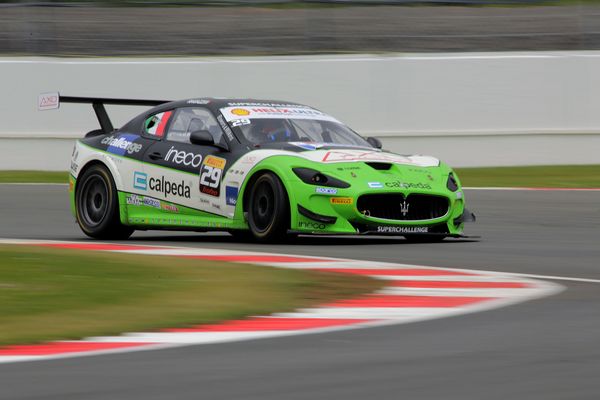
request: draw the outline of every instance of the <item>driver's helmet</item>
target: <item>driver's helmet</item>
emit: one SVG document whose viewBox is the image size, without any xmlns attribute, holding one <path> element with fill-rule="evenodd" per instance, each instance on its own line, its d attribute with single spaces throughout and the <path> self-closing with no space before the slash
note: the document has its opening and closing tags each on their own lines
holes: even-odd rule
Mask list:
<svg viewBox="0 0 600 400">
<path fill-rule="evenodd" d="M 252 122 L 252 126 L 250 132 L 250 139 L 256 143 L 289 141 L 291 138 L 291 133 L 284 119 L 254 119 Z"/>
</svg>

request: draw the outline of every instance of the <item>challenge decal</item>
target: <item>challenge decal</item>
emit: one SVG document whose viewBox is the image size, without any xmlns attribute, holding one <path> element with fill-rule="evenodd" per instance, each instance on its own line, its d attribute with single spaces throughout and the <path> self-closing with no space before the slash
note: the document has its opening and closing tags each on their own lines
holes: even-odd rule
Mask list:
<svg viewBox="0 0 600 400">
<path fill-rule="evenodd" d="M 200 169 L 200 192 L 213 196 L 218 197 L 220 196 L 220 187 L 221 179 L 226 162 L 226 160 L 222 158 L 210 155 L 204 159 L 204 160 Z"/>
<path fill-rule="evenodd" d="M 377 226 L 377 232 L 380 233 L 428 233 L 428 227 L 418 227 L 398 226 Z"/>
<path fill-rule="evenodd" d="M 106 151 L 113 154 L 121 155 L 125 155 L 126 152 L 130 155 L 139 152 L 142 148 L 142 144 L 134 143 L 140 136 L 133 134 L 121 134 L 116 137 L 111 135 L 101 140 L 101 144 L 108 145 Z"/>
</svg>

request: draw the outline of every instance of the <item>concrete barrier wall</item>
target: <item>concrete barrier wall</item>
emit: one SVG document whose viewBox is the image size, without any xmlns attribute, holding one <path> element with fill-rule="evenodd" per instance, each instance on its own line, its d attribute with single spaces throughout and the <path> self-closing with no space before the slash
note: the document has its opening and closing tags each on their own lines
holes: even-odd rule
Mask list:
<svg viewBox="0 0 600 400">
<path fill-rule="evenodd" d="M 37 112 L 37 94 L 57 90 L 66 95 L 174 99 L 205 96 L 228 97 L 248 97 L 287 100 L 310 104 L 337 117 L 362 134 L 381 137 L 386 148 L 399 152 L 429 154 L 439 157 L 456 166 L 465 166 L 600 163 L 600 52 L 480 53 L 374 56 L 321 56 L 245 58 L 147 59 L 70 59 L 22 58 L 0 59 L 0 84 L 3 94 L 0 104 L 0 145 L 5 154 L 0 160 L 0 169 L 67 169 L 72 140 L 98 126 L 90 106 L 66 104 L 59 110 Z M 140 108 L 108 107 L 117 127 L 139 112 Z"/>
</svg>

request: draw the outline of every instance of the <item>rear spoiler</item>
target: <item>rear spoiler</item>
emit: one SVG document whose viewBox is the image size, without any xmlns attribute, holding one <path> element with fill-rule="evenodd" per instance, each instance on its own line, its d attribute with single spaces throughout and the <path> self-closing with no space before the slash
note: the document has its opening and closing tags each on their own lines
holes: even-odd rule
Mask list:
<svg viewBox="0 0 600 400">
<path fill-rule="evenodd" d="M 58 109 L 61 103 L 70 103 L 91 104 L 94 110 L 102 131 L 108 134 L 112 132 L 114 128 L 104 106 L 106 104 L 130 106 L 155 106 L 170 102 L 171 100 L 128 99 L 89 97 L 83 97 L 63 96 L 56 92 L 44 93 L 38 96 L 38 110 L 43 110 Z"/>
</svg>

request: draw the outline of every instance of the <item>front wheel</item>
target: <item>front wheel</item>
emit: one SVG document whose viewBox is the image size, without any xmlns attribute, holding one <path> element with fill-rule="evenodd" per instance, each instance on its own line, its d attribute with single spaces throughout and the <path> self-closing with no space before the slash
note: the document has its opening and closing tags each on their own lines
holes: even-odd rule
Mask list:
<svg viewBox="0 0 600 400">
<path fill-rule="evenodd" d="M 128 226 L 121 225 L 120 220 L 118 198 L 117 190 L 111 175 L 107 168 L 101 165 L 93 165 L 80 176 L 77 182 L 77 188 L 75 197 L 76 213 L 76 218 L 80 227 L 85 234 L 93 238 L 102 239 L 126 239 L 133 233 L 134 229 Z"/>
<path fill-rule="evenodd" d="M 265 242 L 281 241 L 287 237 L 287 231 L 290 219 L 289 202 L 285 188 L 277 176 L 269 172 L 262 175 L 253 183 L 249 197 L 248 212 L 248 222 L 251 232 L 255 239 Z"/>
</svg>

